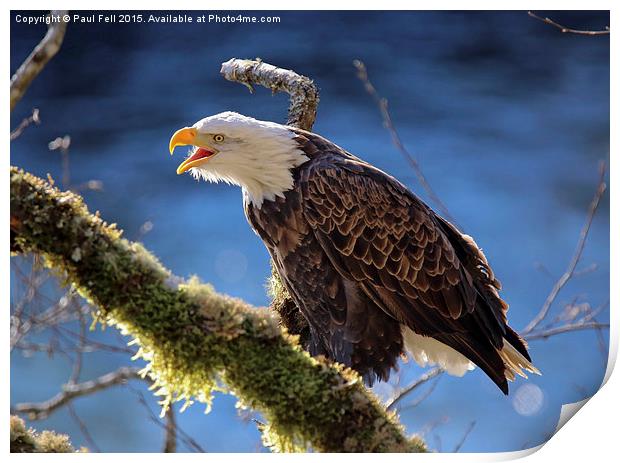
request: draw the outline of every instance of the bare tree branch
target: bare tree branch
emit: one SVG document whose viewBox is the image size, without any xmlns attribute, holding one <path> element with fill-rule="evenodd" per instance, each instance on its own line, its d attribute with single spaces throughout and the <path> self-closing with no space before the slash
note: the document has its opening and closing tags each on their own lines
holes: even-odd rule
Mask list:
<svg viewBox="0 0 620 463">
<path fill-rule="evenodd" d="M 58 51 L 63 41 L 67 25 L 64 18 L 68 11 L 60 10 L 54 10 L 49 14 L 52 20 L 49 25 L 47 33 L 11 78 L 10 87 L 10 107 L 11 111 L 21 99 L 31 83 L 44 68 L 49 61 Z"/>
<path fill-rule="evenodd" d="M 175 453 L 177 448 L 176 431 L 176 424 L 175 413 L 173 407 L 170 407 L 166 412 L 165 440 L 164 444 L 163 453 Z"/>
<path fill-rule="evenodd" d="M 20 137 L 24 130 L 32 124 L 39 125 L 40 123 L 39 110 L 36 108 L 34 108 L 30 116 L 23 119 L 16 129 L 10 133 L 10 141 L 14 141 L 16 139 Z"/>
<path fill-rule="evenodd" d="M 546 339 L 552 336 L 569 332 L 586 330 L 591 329 L 596 329 L 609 328 L 609 323 L 588 322 L 583 323 L 577 323 L 564 325 L 543 330 L 530 332 L 522 336 L 524 339 L 528 340 Z"/>
<path fill-rule="evenodd" d="M 70 378 L 67 384 L 74 385 L 79 381 L 80 375 L 82 371 L 83 359 L 84 348 L 86 343 L 86 322 L 84 314 L 78 308 L 75 312 L 79 314 L 80 331 L 79 342 L 79 346 L 76 350 L 76 358 L 73 366 L 73 370 Z M 71 296 L 70 305 L 71 303 L 75 308 L 76 304 L 74 296 Z"/>
<path fill-rule="evenodd" d="M 419 396 L 414 400 L 406 405 L 400 408 L 401 411 L 408 409 L 415 408 L 425 400 L 433 393 L 437 386 L 442 375 L 443 374 L 438 374 L 435 379 L 427 389 L 424 393 Z M 444 373 L 444 371 L 441 372 Z"/>
<path fill-rule="evenodd" d="M 168 422 L 165 426 L 150 407 L 143 393 L 129 385 L 129 388 L 136 396 L 140 405 L 146 410 L 149 418 L 153 423 L 167 431 Z M 176 427 L 176 431 L 179 436 L 179 439 L 191 452 L 206 453 L 206 449 L 199 445 L 197 441 L 183 430 L 179 425 L 175 423 Z"/>
<path fill-rule="evenodd" d="M 122 367 L 117 370 L 103 375 L 96 379 L 81 383 L 73 384 L 69 383 L 64 386 L 62 391 L 50 399 L 46 401 L 38 403 L 25 403 L 17 404 L 14 408 L 14 412 L 22 413 L 28 415 L 29 419 L 34 420 L 45 419 L 52 413 L 59 408 L 67 404 L 74 399 L 95 393 L 112 386 L 121 384 L 131 379 L 142 379 L 139 373 L 139 368 Z"/>
<path fill-rule="evenodd" d="M 426 178 L 417 160 L 405 147 L 393 123 L 388 107 L 387 99 L 381 97 L 374 86 L 369 79 L 365 64 L 359 60 L 354 60 L 353 64 L 357 70 L 357 75 L 364 85 L 365 89 L 375 101 L 379 108 L 383 119 L 384 126 L 390 133 L 393 143 L 401 154 L 413 169 L 420 184 L 424 189 L 429 197 L 441 211 L 444 217 L 457 227 L 458 224 L 446 206 L 435 192 Z"/>
<path fill-rule="evenodd" d="M 599 168 L 599 179 L 596 191 L 588 209 L 585 223 L 581 230 L 575 251 L 570 261 L 566 270 L 553 286 L 542 307 L 539 312 L 522 331 L 522 335 L 526 335 L 531 332 L 538 326 L 541 321 L 545 319 L 552 305 L 559 293 L 562 289 L 574 275 L 575 269 L 581 258 L 593 219 L 599 206 L 600 200 L 606 189 L 605 177 L 606 173 L 606 163 L 601 161 Z"/>
<path fill-rule="evenodd" d="M 88 447 L 96 452 L 101 452 L 101 450 L 94 440 L 86 424 L 79 416 L 76 411 L 72 403 L 68 403 L 67 408 L 71 417 L 78 426 L 80 430 L 86 441 L 90 447 Z"/>
<path fill-rule="evenodd" d="M 68 134 L 62 137 L 58 137 L 50 142 L 48 145 L 48 150 L 53 151 L 60 150 L 62 162 L 62 179 L 61 184 L 64 189 L 68 189 L 71 188 L 69 154 L 69 150 L 71 143 L 71 138 Z"/>
<path fill-rule="evenodd" d="M 435 367 L 422 375 L 407 387 L 403 389 L 393 398 L 386 404 L 386 409 L 389 410 L 393 409 L 405 396 L 411 393 L 422 385 L 444 372 L 444 370 L 439 367 Z"/>
<path fill-rule="evenodd" d="M 251 60 L 234 58 L 222 64 L 220 72 L 225 79 L 244 84 L 251 92 L 255 92 L 253 85 L 260 85 L 269 89 L 274 93 L 282 91 L 290 94 L 290 104 L 287 125 L 310 131 L 315 121 L 319 97 L 318 90 L 311 79 L 300 75 L 291 70 L 285 70 L 263 62 L 259 59 Z"/>
<path fill-rule="evenodd" d="M 531 11 L 527 11 L 529 16 L 547 24 L 551 25 L 559 30 L 563 33 L 569 33 L 579 35 L 595 36 L 600 35 L 610 35 L 610 29 L 608 25 L 604 30 L 592 31 L 594 30 L 580 30 L 566 27 L 554 21 L 547 17 L 541 17 L 537 15 Z"/>
<path fill-rule="evenodd" d="M 453 453 L 458 453 L 475 426 L 476 422 L 477 421 L 472 421 L 468 426 L 464 434 L 453 450 Z"/>
</svg>

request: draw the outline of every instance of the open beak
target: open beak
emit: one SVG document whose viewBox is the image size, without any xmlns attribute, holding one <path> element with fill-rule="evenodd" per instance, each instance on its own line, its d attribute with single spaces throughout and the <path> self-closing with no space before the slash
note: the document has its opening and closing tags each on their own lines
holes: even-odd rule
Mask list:
<svg viewBox="0 0 620 463">
<path fill-rule="evenodd" d="M 193 154 L 182 162 L 178 167 L 176 171 L 179 175 L 194 167 L 204 164 L 212 156 L 218 151 L 207 146 L 199 146 L 196 141 L 197 135 L 196 129 L 192 127 L 185 127 L 175 132 L 170 140 L 169 147 L 171 156 L 177 146 L 186 146 L 191 145 L 198 146 L 198 148 Z"/>
</svg>

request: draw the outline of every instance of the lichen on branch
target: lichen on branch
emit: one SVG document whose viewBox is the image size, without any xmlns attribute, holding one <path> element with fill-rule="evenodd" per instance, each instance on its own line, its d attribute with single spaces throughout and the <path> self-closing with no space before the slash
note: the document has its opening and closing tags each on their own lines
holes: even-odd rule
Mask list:
<svg viewBox="0 0 620 463">
<path fill-rule="evenodd" d="M 99 310 L 98 319 L 119 329 L 140 346 L 138 355 L 148 363 L 144 371 L 155 382 L 164 408 L 172 401 L 183 400 L 210 403 L 213 390 L 223 390 L 236 394 L 241 404 L 259 410 L 269 422 L 264 427 L 264 442 L 281 451 L 304 450 L 310 447 L 318 452 L 425 451 L 424 443 L 418 438 L 407 438 L 395 415 L 385 411 L 374 395 L 366 389 L 357 373 L 321 358 L 313 358 L 298 345 L 297 338 L 279 327 L 278 319 L 268 309 L 252 307 L 244 301 L 217 293 L 209 284 L 201 284 L 196 277 L 180 284 L 141 244 L 125 240 L 116 226 L 107 224 L 96 214 L 91 214 L 79 196 L 71 192 L 62 192 L 41 179 L 11 167 L 11 252 L 37 252 L 43 256 L 46 264 L 53 269 Z"/>
<path fill-rule="evenodd" d="M 50 431 L 45 431 L 38 433 L 31 429 L 26 428 L 25 422 L 20 417 L 11 415 L 10 420 L 10 453 L 71 453 L 76 451 L 71 444 L 68 436 Z"/>
<path fill-rule="evenodd" d="M 288 125 L 310 131 L 315 121 L 319 98 L 318 90 L 312 80 L 293 71 L 280 68 L 264 62 L 259 59 L 253 60 L 233 58 L 222 64 L 220 73 L 225 79 L 243 84 L 253 93 L 255 85 L 260 85 L 270 89 L 273 93 L 284 92 L 290 94 L 290 104 L 287 123 Z"/>
</svg>

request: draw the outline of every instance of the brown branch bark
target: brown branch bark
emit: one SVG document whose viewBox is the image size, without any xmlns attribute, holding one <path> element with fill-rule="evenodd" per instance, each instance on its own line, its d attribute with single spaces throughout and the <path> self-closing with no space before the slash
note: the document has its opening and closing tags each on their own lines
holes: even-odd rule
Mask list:
<svg viewBox="0 0 620 463">
<path fill-rule="evenodd" d="M 39 109 L 35 108 L 32 111 L 31 115 L 23 119 L 17 128 L 13 130 L 10 134 L 10 141 L 13 141 L 20 137 L 24 130 L 32 124 L 40 125 Z"/>
<path fill-rule="evenodd" d="M 177 448 L 177 442 L 176 433 L 177 431 L 175 413 L 173 408 L 171 406 L 166 412 L 165 438 L 163 450 L 164 453 L 175 453 Z"/>
<path fill-rule="evenodd" d="M 390 410 L 392 409 L 409 394 L 416 390 L 418 388 L 432 379 L 446 371 L 439 367 L 436 367 L 423 374 L 407 387 L 398 392 L 399 393 L 386 404 L 386 409 Z"/>
<path fill-rule="evenodd" d="M 542 22 L 550 25 L 558 29 L 563 33 L 569 33 L 579 35 L 595 36 L 602 35 L 610 35 L 610 30 L 608 25 L 604 30 L 581 30 L 567 27 L 560 24 L 554 21 L 547 17 L 542 17 L 537 15 L 531 11 L 527 11 L 529 16 Z"/>
<path fill-rule="evenodd" d="M 570 332 L 594 329 L 596 330 L 610 327 L 609 323 L 589 322 L 585 322 L 583 323 L 573 323 L 543 330 L 530 332 L 522 337 L 528 341 L 532 340 L 545 339 L 556 335 Z"/>
<path fill-rule="evenodd" d="M 77 398 L 92 394 L 116 385 L 122 384 L 128 380 L 133 379 L 142 379 L 139 373 L 140 369 L 136 368 L 123 367 L 115 371 L 105 374 L 93 380 L 80 383 L 70 383 L 63 386 L 63 390 L 51 398 L 43 402 L 35 403 L 25 403 L 17 404 L 12 411 L 28 415 L 30 420 L 38 420 L 47 418 L 53 412 Z"/>
<path fill-rule="evenodd" d="M 315 121 L 319 98 L 319 92 L 312 80 L 293 71 L 279 68 L 258 59 L 254 60 L 240 59 L 234 58 L 222 64 L 220 72 L 225 79 L 243 84 L 252 92 L 254 92 L 254 85 L 260 85 L 270 89 L 273 93 L 280 92 L 287 92 L 290 96 L 290 104 L 287 123 L 288 125 L 310 131 Z"/>
<path fill-rule="evenodd" d="M 570 280 L 574 275 L 577 266 L 581 258 L 591 226 L 594 217 L 606 188 L 605 178 L 606 172 L 606 164 L 601 162 L 599 168 L 599 178 L 595 194 L 589 206 L 585 222 L 580 232 L 576 248 L 566 270 L 556 282 L 552 288 L 539 312 L 524 329 L 521 334 L 526 335 L 533 331 L 546 317 L 551 307 L 562 289 Z"/>
<path fill-rule="evenodd" d="M 60 10 L 52 10 L 49 15 L 54 19 L 49 25 L 47 32 L 43 38 L 11 78 L 10 87 L 10 107 L 11 111 L 21 99 L 32 82 L 44 68 L 49 61 L 54 57 L 60 48 L 63 41 L 67 25 L 64 18 L 68 11 Z"/>
</svg>

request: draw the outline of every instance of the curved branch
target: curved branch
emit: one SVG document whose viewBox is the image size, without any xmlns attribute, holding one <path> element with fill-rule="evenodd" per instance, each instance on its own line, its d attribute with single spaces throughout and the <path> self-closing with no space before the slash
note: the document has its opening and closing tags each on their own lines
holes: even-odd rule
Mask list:
<svg viewBox="0 0 620 463">
<path fill-rule="evenodd" d="M 580 30 L 566 27 L 554 21 L 547 17 L 543 18 L 528 10 L 528 15 L 533 18 L 550 25 L 558 29 L 563 33 L 569 33 L 579 35 L 586 35 L 590 36 L 603 35 L 610 35 L 610 30 L 608 25 L 604 30 Z"/>
<path fill-rule="evenodd" d="M 605 177 L 606 173 L 606 162 L 601 162 L 599 166 L 599 178 L 596 190 L 588 209 L 585 222 L 580 232 L 578 241 L 575 250 L 566 270 L 556 282 L 552 288 L 543 305 L 538 313 L 528 324 L 520 334 L 526 335 L 532 332 L 547 316 L 551 307 L 556 299 L 559 293 L 575 274 L 576 267 L 580 261 L 593 220 L 603 195 L 606 189 Z"/>
<path fill-rule="evenodd" d="M 287 123 L 288 125 L 310 131 L 315 121 L 319 97 L 319 92 L 312 80 L 307 77 L 298 74 L 291 70 L 285 70 L 263 62 L 259 59 L 255 60 L 239 59 L 233 58 L 223 63 L 220 72 L 225 79 L 243 84 L 252 92 L 254 91 L 253 85 L 260 85 L 270 89 L 273 93 L 280 92 L 287 92 L 290 96 L 290 104 Z"/>
<path fill-rule="evenodd" d="M 529 332 L 523 336 L 524 339 L 530 341 L 530 340 L 545 339 L 560 334 L 576 331 L 595 329 L 595 330 L 602 329 L 611 327 L 609 323 L 589 322 L 580 322 L 578 323 L 572 323 L 538 331 Z"/>
<path fill-rule="evenodd" d="M 37 252 L 43 255 L 46 264 L 62 274 L 100 312 L 98 318 L 132 336 L 140 346 L 139 355 L 148 362 L 146 370 L 159 389 L 165 411 L 171 402 L 177 400 L 210 402 L 212 392 L 226 386 L 244 405 L 257 409 L 267 418 L 264 441 L 278 450 L 305 450 L 309 444 L 315 451 L 409 451 L 424 451 L 424 444 L 417 438 L 407 439 L 394 414 L 387 413 L 355 372 L 320 358 L 312 358 L 292 338 L 278 327 L 276 318 L 266 309 L 257 309 L 240 300 L 216 293 L 211 286 L 201 284 L 194 279 L 181 284 L 141 245 L 122 239 L 118 230 L 102 221 L 99 216 L 90 214 L 79 196 L 71 192 L 61 192 L 41 179 L 11 167 L 11 252 Z"/>
<path fill-rule="evenodd" d="M 418 388 L 432 379 L 443 373 L 445 370 L 440 367 L 435 367 L 424 373 L 411 384 L 402 390 L 386 404 L 386 408 L 389 410 L 394 408 L 404 397 L 411 393 Z"/>
<path fill-rule="evenodd" d="M 32 124 L 39 125 L 41 121 L 40 122 L 39 109 L 37 108 L 33 108 L 31 115 L 23 119 L 19 126 L 10 133 L 10 140 L 11 142 L 15 140 L 20 137 L 24 130 Z"/>
<path fill-rule="evenodd" d="M 67 25 L 64 18 L 68 11 L 60 10 L 54 10 L 50 12 L 51 21 L 48 27 L 48 31 L 38 45 L 37 45 L 11 78 L 10 87 L 10 108 L 12 111 L 14 107 L 21 99 L 31 83 L 44 68 L 51 58 L 56 55 L 63 41 Z"/>
</svg>

